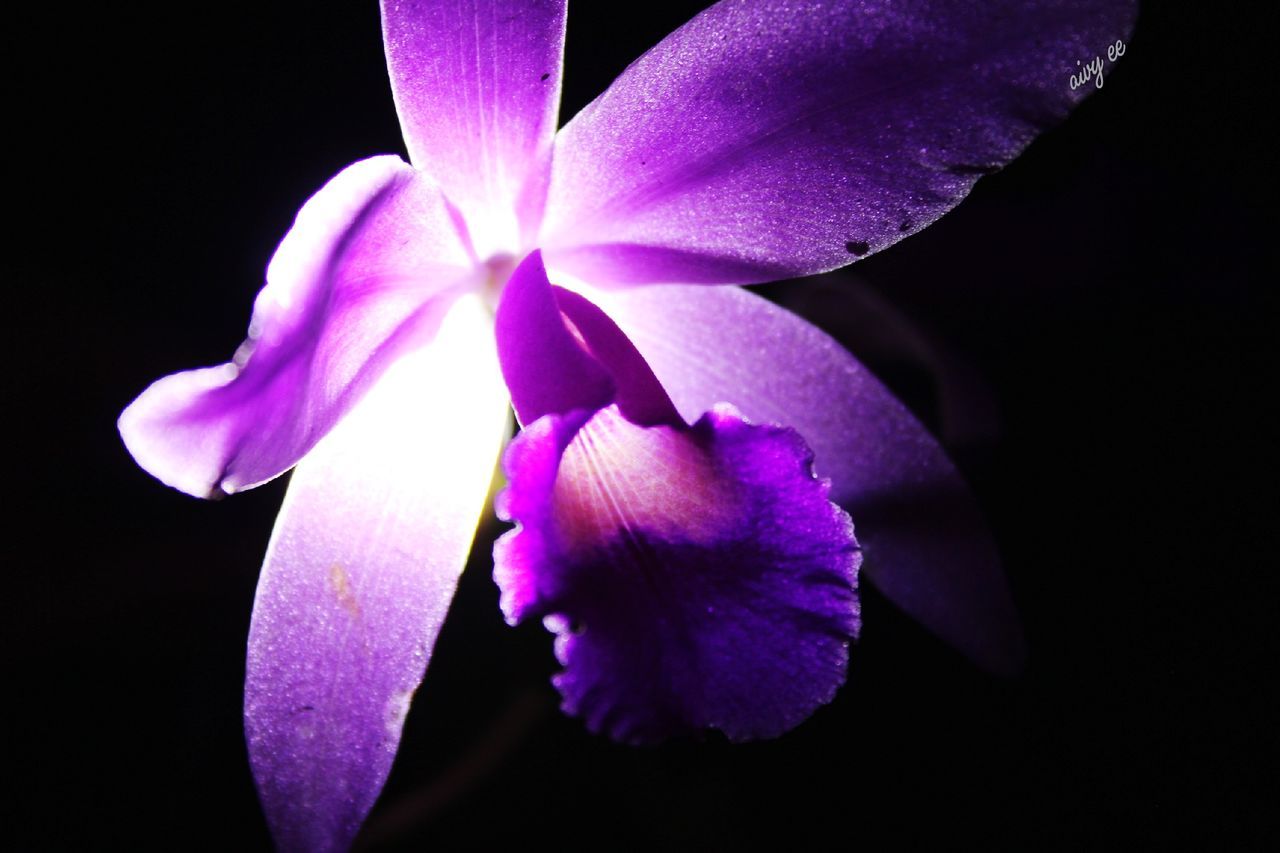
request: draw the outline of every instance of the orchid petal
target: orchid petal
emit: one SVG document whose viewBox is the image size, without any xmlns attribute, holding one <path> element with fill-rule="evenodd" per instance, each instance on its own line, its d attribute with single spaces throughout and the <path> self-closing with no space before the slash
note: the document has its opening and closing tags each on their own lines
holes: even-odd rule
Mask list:
<svg viewBox="0 0 1280 853">
<path fill-rule="evenodd" d="M 601 309 L 579 294 L 556 286 L 553 291 L 562 316 L 572 327 L 593 356 L 609 373 L 616 387 L 614 402 L 623 416 L 632 423 L 642 426 L 668 425 L 681 428 L 687 425 L 639 352 L 621 330 Z"/>
<path fill-rule="evenodd" d="M 598 409 L 612 401 L 616 389 L 609 373 L 575 338 L 561 315 L 539 253 L 535 251 L 518 266 L 505 286 L 495 317 L 495 333 L 502 371 L 511 395 L 513 408 L 521 424 L 528 424 L 547 413 L 562 413 L 577 409 Z"/>
<path fill-rule="evenodd" d="M 718 407 L 692 426 L 637 426 L 611 406 L 597 412 L 545 416 L 527 427 L 512 444 L 503 462 L 510 484 L 497 503 L 499 515 L 521 524 L 495 544 L 495 575 L 509 622 L 540 616 L 556 636 L 556 655 L 565 668 L 555 679 L 566 712 L 584 717 L 588 727 L 622 741 L 642 743 L 716 727 L 735 740 L 779 736 L 831 699 L 844 680 L 849 644 L 859 628 L 855 583 L 859 556 L 848 516 L 827 500 L 828 483 L 813 478 L 809 448 L 793 430 L 747 424 L 729 407 Z"/>
<path fill-rule="evenodd" d="M 421 679 L 469 550 L 506 427 L 507 399 L 487 330 L 487 313 L 475 297 L 463 297 L 450 312 L 432 346 L 407 355 L 389 369 L 361 403 L 312 452 L 296 470 L 271 541 L 259 584 L 249 640 L 245 696 L 245 721 L 249 750 L 262 801 L 277 842 L 285 850 L 339 850 L 347 847 L 376 798 L 389 772 L 409 702 Z"/>
<path fill-rule="evenodd" d="M 273 478 L 295 464 L 355 404 L 391 361 L 402 353 L 429 341 L 454 296 L 448 289 L 465 283 L 475 274 L 438 189 L 396 157 L 384 156 L 358 162 L 339 174 L 305 204 L 267 269 L 267 283 L 256 299 L 248 339 L 229 364 L 166 376 L 154 383 L 120 415 L 119 430 L 138 465 L 171 487 L 201 497 L 247 489 Z"/>
<path fill-rule="evenodd" d="M 816 473 L 833 481 L 832 498 L 851 513 L 864 551 L 866 577 L 900 607 L 984 668 L 1007 675 L 1020 669 L 1026 653 L 1020 626 L 992 539 L 970 493 L 941 448 L 920 423 L 843 347 L 809 323 L 753 294 L 737 288 L 706 288 L 691 285 L 639 289 L 593 296 L 637 346 L 686 419 L 720 401 L 729 401 L 755 422 L 787 424 L 802 434 L 814 451 Z"/>
<path fill-rule="evenodd" d="M 463 213 L 479 256 L 484 259 L 499 251 L 512 252 L 522 244 L 521 235 L 531 233 L 540 217 L 549 152 L 559 104 L 565 28 L 565 0 L 382 0 L 384 43 L 395 102 L 411 163 L 439 180 L 451 202 Z"/>
<path fill-rule="evenodd" d="M 653 283 L 752 283 L 828 271 L 878 251 L 932 222 L 964 198 L 978 178 L 1012 160 L 1040 131 L 1061 119 L 1092 87 L 1070 88 L 1075 64 L 1129 34 L 1136 4 L 1111 0 L 1001 0 L 979 4 L 956 0 L 797 2 L 790 0 L 724 0 L 703 12 L 632 64 L 607 91 L 572 120 L 557 137 L 542 244 L 548 266 L 599 286 Z"/>
<path fill-rule="evenodd" d="M 634 346 L 608 317 L 584 297 L 549 284 L 539 251 L 535 251 L 516 269 L 506 287 L 496 313 L 495 326 L 500 362 L 516 414 L 522 424 L 528 424 L 548 413 L 565 414 L 575 410 L 595 411 L 614 401 L 632 423 L 684 425 L 668 397 Z"/>
</svg>

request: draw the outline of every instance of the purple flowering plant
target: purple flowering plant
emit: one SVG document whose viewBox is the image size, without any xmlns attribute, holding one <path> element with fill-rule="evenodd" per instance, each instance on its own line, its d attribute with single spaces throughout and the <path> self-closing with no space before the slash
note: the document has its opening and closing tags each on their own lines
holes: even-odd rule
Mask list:
<svg viewBox="0 0 1280 853">
<path fill-rule="evenodd" d="M 1067 84 L 1075 63 L 1130 31 L 1131 2 L 1019 0 L 721 0 L 631 64 L 603 94 L 557 132 L 566 0 L 383 0 L 387 67 L 409 157 L 377 156 L 346 167 L 305 204 L 269 265 L 245 341 L 230 363 L 159 379 L 123 412 L 118 426 L 135 460 L 165 484 L 202 498 L 256 487 L 296 466 L 262 568 L 249 638 L 244 718 L 254 775 L 276 842 L 285 849 L 343 849 L 351 842 L 389 774 L 410 699 L 421 681 L 486 502 L 498 455 L 507 481 L 495 511 L 516 526 L 495 544 L 494 575 L 508 622 L 539 618 L 555 636 L 563 708 L 614 739 L 640 743 L 716 728 L 734 740 L 774 737 L 799 724 L 839 689 L 859 626 L 858 575 L 988 671 L 1016 672 L 1026 651 L 994 547 L 967 489 L 935 440 L 852 355 L 814 326 L 738 286 L 835 270 L 928 226 L 1086 95 Z M 523 429 L 502 455 L 512 408 Z"/>
</svg>

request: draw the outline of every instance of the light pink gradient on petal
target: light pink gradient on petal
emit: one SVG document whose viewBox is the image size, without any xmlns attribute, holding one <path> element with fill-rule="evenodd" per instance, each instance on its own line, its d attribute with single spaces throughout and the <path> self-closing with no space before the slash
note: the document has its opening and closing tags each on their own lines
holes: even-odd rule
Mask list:
<svg viewBox="0 0 1280 853">
<path fill-rule="evenodd" d="M 802 319 L 745 290 L 688 285 L 646 288 L 592 296 L 636 345 L 687 420 L 721 402 L 731 403 L 754 422 L 784 424 L 802 434 L 815 454 L 815 473 L 832 480 L 832 499 L 850 512 L 863 548 L 865 576 L 899 606 L 987 670 L 1003 674 L 1018 672 L 1027 654 L 1021 628 L 992 539 L 970 493 L 939 445 L 898 400 L 836 341 Z"/>
<path fill-rule="evenodd" d="M 258 587 L 250 633 L 245 693 L 245 720 L 249 752 L 264 808 L 278 845 L 285 850 L 345 850 L 382 788 L 393 760 L 410 700 L 422 677 L 464 565 L 508 424 L 508 405 L 484 311 L 476 297 L 465 297 L 454 306 L 431 347 L 408 355 L 392 366 L 367 396 L 298 466 L 275 528 Z"/>
<path fill-rule="evenodd" d="M 436 178 L 467 221 L 477 253 L 483 261 L 496 252 L 516 253 L 539 222 L 545 190 L 546 168 L 559 105 L 565 24 L 565 0 L 382 0 L 384 42 L 395 103 L 412 164 Z"/>
<path fill-rule="evenodd" d="M 267 269 L 267 284 L 256 297 L 248 337 L 229 364 L 175 374 L 156 381 L 121 414 L 119 428 L 126 445 L 139 465 L 166 484 L 197 497 L 249 488 L 277 476 L 295 464 L 357 401 L 396 356 L 429 341 L 455 294 L 450 290 L 467 285 L 477 274 L 437 187 L 398 158 L 386 155 L 359 162 L 342 171 L 304 205 Z"/>
</svg>

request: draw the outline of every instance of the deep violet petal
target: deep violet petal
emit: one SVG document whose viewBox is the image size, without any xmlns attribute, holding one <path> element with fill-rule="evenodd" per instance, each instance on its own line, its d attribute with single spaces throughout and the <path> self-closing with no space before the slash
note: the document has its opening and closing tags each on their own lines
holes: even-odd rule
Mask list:
<svg viewBox="0 0 1280 853">
<path fill-rule="evenodd" d="M 345 850 L 377 797 L 395 756 L 406 711 L 421 679 L 465 561 L 507 426 L 507 399 L 487 332 L 487 314 L 473 296 L 458 301 L 430 348 L 410 354 L 389 369 L 363 401 L 298 465 L 276 526 L 259 583 L 250 632 L 245 692 L 245 726 L 251 761 L 266 815 L 278 845 L 285 850 L 314 851 Z"/>
<path fill-rule="evenodd" d="M 450 200 L 462 211 L 481 260 L 497 252 L 515 252 L 538 225 L 545 193 L 546 173 L 559 104 L 565 24 L 565 0 L 382 0 L 384 43 L 394 98 L 411 162 L 440 182 Z"/>
<path fill-rule="evenodd" d="M 138 464 L 167 485 L 200 497 L 253 487 L 289 469 L 335 425 L 397 356 L 430 340 L 454 296 L 449 289 L 466 284 L 475 273 L 438 189 L 397 157 L 385 156 L 358 162 L 339 174 L 305 204 L 267 269 L 267 283 L 255 301 L 248 337 L 232 361 L 220 366 L 175 374 L 156 381 L 125 410 L 118 421 L 121 435 Z"/>
<path fill-rule="evenodd" d="M 1077 60 L 1090 59 L 1130 31 L 1137 4 L 1123 0 L 808 0 L 724 0 L 703 12 L 632 64 L 602 95 L 571 120 L 557 137 L 542 245 L 549 268 L 598 286 L 655 283 L 750 283 L 815 273 L 846 265 L 923 228 L 961 201 L 979 177 L 1009 162 L 1043 129 L 1057 122 L 1094 87 L 1070 88 Z"/>
<path fill-rule="evenodd" d="M 648 365 L 633 344 L 618 327 L 601 309 L 579 294 L 557 287 L 553 291 L 563 318 L 569 322 L 590 352 L 610 374 L 616 389 L 614 400 L 621 414 L 634 424 L 644 426 L 667 425 L 683 428 L 686 424 Z"/>
<path fill-rule="evenodd" d="M 505 287 L 495 315 L 495 332 L 501 369 L 511 395 L 513 408 L 521 424 L 528 424 L 549 413 L 564 413 L 580 409 L 593 411 L 613 401 L 615 388 L 608 370 L 591 355 L 566 324 L 557 305 L 539 253 L 535 250 L 516 268 Z"/>
<path fill-rule="evenodd" d="M 755 422 L 789 424 L 802 434 L 814 451 L 816 473 L 832 480 L 832 498 L 852 514 L 864 552 L 864 575 L 897 605 L 984 668 L 1006 675 L 1021 669 L 1027 648 L 994 542 L 967 486 L 929 432 L 845 349 L 811 324 L 744 289 L 685 286 L 644 288 L 594 296 L 638 348 L 686 419 L 720 401 L 730 402 Z"/>
<path fill-rule="evenodd" d="M 832 697 L 844 679 L 849 645 L 859 628 L 855 585 L 859 556 L 849 517 L 827 500 L 828 484 L 813 477 L 808 447 L 794 430 L 746 424 L 730 407 L 717 407 L 691 427 L 637 427 L 611 406 L 597 413 L 579 429 L 583 417 L 545 417 L 530 425 L 511 445 L 504 461 L 510 484 L 498 502 L 499 515 L 520 523 L 495 546 L 495 575 L 509 622 L 540 616 L 557 636 L 556 653 L 565 670 L 554 679 L 567 712 L 583 717 L 590 728 L 622 741 L 642 743 L 715 728 L 738 740 L 776 736 L 798 724 Z"/>
</svg>

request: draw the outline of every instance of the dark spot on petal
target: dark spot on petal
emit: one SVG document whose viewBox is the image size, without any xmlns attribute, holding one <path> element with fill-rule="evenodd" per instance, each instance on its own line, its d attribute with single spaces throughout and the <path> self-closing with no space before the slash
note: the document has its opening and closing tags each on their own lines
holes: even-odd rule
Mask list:
<svg viewBox="0 0 1280 853">
<path fill-rule="evenodd" d="M 948 171 L 953 174 L 960 175 L 977 175 L 982 176 L 992 174 L 1000 170 L 1000 166 L 994 165 L 955 164 L 948 167 Z"/>
<path fill-rule="evenodd" d="M 860 256 L 867 254 L 870 250 L 869 244 L 864 241 L 847 241 L 845 245 L 846 250 L 853 255 Z"/>
<path fill-rule="evenodd" d="M 914 224 L 911 219 L 904 219 L 902 223 L 900 224 L 899 229 L 900 232 L 905 232 L 909 231 Z"/>
<path fill-rule="evenodd" d="M 549 79 L 550 75 L 549 73 L 543 73 L 540 78 L 540 80 L 545 82 L 545 81 Z"/>
</svg>

